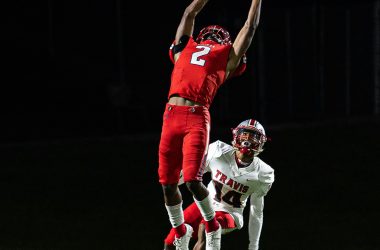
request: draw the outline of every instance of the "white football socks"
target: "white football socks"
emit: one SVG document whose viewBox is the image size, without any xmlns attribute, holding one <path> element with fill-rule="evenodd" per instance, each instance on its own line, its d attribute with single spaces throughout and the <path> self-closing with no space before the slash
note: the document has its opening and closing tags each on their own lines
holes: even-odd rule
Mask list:
<svg viewBox="0 0 380 250">
<path fill-rule="evenodd" d="M 173 206 L 168 206 L 165 204 L 169 217 L 170 222 L 173 228 L 175 228 L 179 226 L 183 223 L 184 223 L 184 217 L 183 213 L 182 204 L 184 202 L 182 202 L 178 204 Z"/>
<path fill-rule="evenodd" d="M 205 198 L 201 201 L 196 200 L 194 196 L 193 198 L 197 205 L 202 215 L 205 220 L 205 221 L 209 221 L 213 219 L 215 216 L 215 212 L 212 206 L 211 200 L 210 199 L 208 195 L 206 198 Z"/>
</svg>

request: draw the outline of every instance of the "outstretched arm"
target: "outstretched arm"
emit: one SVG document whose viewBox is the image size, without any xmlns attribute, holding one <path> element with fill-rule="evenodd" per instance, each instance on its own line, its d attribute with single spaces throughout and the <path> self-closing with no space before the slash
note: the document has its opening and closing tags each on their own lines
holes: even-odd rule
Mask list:
<svg viewBox="0 0 380 250">
<path fill-rule="evenodd" d="M 180 39 L 185 35 L 190 37 L 193 33 L 194 27 L 195 18 L 200 11 L 201 11 L 208 1 L 209 0 L 193 0 L 190 5 L 186 8 L 184 12 L 179 25 L 177 29 L 175 40 L 175 44 L 179 44 L 181 42 Z M 180 53 L 176 53 L 178 54 L 175 54 L 175 59 L 176 61 Z"/>
<path fill-rule="evenodd" d="M 261 8 L 261 0 L 252 0 L 248 14 L 247 20 L 242 28 L 239 32 L 233 44 L 229 57 L 227 68 L 227 76 L 237 68 L 243 55 L 246 53 L 251 43 L 259 23 Z"/>
<path fill-rule="evenodd" d="M 181 21 L 177 29 L 176 36 L 176 43 L 178 43 L 180 39 L 183 35 L 191 36 L 193 32 L 194 26 L 195 18 L 200 11 L 201 11 L 208 1 L 209 0 L 193 0 L 191 4 L 186 8 L 181 19 Z"/>
</svg>

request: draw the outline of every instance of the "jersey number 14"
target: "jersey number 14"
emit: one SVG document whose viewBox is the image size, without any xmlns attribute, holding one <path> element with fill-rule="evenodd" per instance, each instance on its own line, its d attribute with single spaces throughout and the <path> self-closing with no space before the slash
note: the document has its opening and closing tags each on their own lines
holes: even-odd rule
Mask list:
<svg viewBox="0 0 380 250">
<path fill-rule="evenodd" d="M 232 190 L 227 191 L 226 193 L 222 195 L 222 192 L 223 184 L 214 180 L 213 183 L 215 187 L 216 193 L 214 199 L 219 202 L 223 201 L 228 204 L 236 208 L 242 207 L 241 206 L 241 198 L 242 194 Z"/>
</svg>

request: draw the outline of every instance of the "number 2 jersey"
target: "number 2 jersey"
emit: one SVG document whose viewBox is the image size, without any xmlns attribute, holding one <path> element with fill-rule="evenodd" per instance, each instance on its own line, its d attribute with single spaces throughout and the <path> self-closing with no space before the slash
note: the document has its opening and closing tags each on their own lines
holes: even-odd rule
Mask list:
<svg viewBox="0 0 380 250">
<path fill-rule="evenodd" d="M 168 96 L 169 99 L 174 94 L 201 104 L 208 108 L 209 108 L 215 96 L 218 89 L 226 80 L 226 71 L 229 55 L 232 45 L 223 45 L 207 40 L 199 44 L 193 40 L 193 37 L 190 37 L 186 45 L 182 51 L 177 61 L 175 62 L 171 77 L 171 84 Z M 233 75 L 240 75 L 245 69 L 245 55 L 243 61 Z M 174 63 L 172 51 L 174 44 L 172 44 L 169 55 Z"/>
<path fill-rule="evenodd" d="M 238 168 L 235 157 L 235 151 L 232 146 L 221 141 L 217 141 L 209 145 L 205 169 L 206 172 L 211 172 L 211 180 L 207 187 L 209 191 L 213 204 L 215 210 L 229 212 L 234 218 L 238 229 L 242 228 L 243 224 L 243 211 L 246 205 L 247 200 L 251 195 L 251 210 L 257 211 L 250 211 L 250 223 L 254 222 L 253 217 L 262 217 L 263 203 L 263 197 L 266 195 L 274 181 L 274 170 L 259 158 L 255 156 L 253 161 L 249 166 L 242 168 Z M 261 220 L 259 223 L 256 227 L 261 230 Z"/>
</svg>

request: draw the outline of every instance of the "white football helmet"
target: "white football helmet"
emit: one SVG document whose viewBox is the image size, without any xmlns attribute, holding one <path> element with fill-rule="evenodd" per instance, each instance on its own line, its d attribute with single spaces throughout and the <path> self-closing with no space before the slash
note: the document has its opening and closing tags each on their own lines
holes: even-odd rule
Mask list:
<svg viewBox="0 0 380 250">
<path fill-rule="evenodd" d="M 232 130 L 233 136 L 232 146 L 237 150 L 241 151 L 240 152 L 249 156 L 256 156 L 263 151 L 263 147 L 267 139 L 263 126 L 256 120 L 252 119 L 248 119 L 240 123 L 237 127 Z"/>
</svg>

